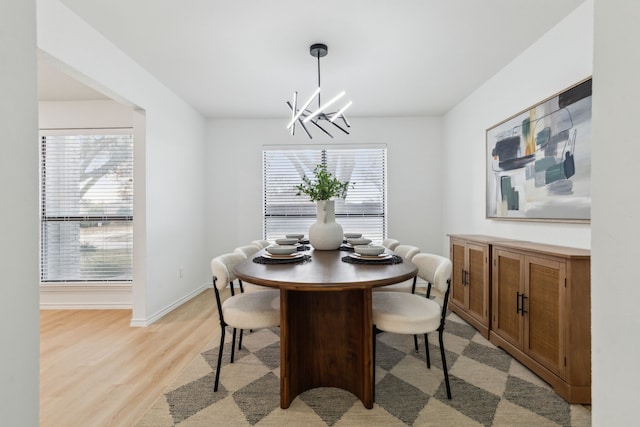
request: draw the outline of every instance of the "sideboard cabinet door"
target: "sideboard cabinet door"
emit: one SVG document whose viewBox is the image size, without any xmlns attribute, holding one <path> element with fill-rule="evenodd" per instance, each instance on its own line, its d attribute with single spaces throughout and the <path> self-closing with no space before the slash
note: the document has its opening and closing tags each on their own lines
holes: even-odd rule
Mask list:
<svg viewBox="0 0 640 427">
<path fill-rule="evenodd" d="M 520 309 L 524 287 L 524 260 L 521 254 L 499 249 L 493 249 L 493 277 L 492 290 L 493 294 L 492 307 L 492 332 L 498 335 L 515 347 L 522 349 L 524 340 L 523 333 L 524 317 Z"/>
<path fill-rule="evenodd" d="M 525 353 L 564 379 L 564 360 L 565 356 L 564 339 L 563 307 L 565 306 L 565 280 L 566 263 L 535 257 L 526 256 L 525 261 L 525 285 L 524 296 L 525 324 L 524 349 Z"/>
<path fill-rule="evenodd" d="M 490 317 L 489 311 L 490 291 L 489 263 L 490 243 L 484 236 L 466 235 L 450 236 L 450 256 L 453 265 L 452 278 L 452 286 L 449 306 L 453 311 L 477 329 L 487 338 L 489 337 Z"/>
</svg>

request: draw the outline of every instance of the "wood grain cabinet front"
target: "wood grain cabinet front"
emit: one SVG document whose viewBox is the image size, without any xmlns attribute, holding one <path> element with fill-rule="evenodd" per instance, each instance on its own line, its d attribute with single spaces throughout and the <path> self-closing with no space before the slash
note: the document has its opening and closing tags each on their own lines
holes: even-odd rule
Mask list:
<svg viewBox="0 0 640 427">
<path fill-rule="evenodd" d="M 450 258 L 453 263 L 451 296 L 449 307 L 458 315 L 477 329 L 485 338 L 489 339 L 490 319 L 490 265 L 489 260 L 492 237 L 477 235 L 450 235 Z"/>
<path fill-rule="evenodd" d="M 511 241 L 494 244 L 492 250 L 492 309 L 490 339 L 493 344 L 503 348 L 550 384 L 563 398 L 572 403 L 591 403 L 590 328 L 590 251 L 528 242 Z"/>
</svg>

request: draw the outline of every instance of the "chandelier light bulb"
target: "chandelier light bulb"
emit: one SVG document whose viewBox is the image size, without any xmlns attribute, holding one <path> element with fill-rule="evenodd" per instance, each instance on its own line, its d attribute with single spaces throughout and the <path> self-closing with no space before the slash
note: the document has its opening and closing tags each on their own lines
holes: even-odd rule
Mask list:
<svg viewBox="0 0 640 427">
<path fill-rule="evenodd" d="M 295 122 L 303 113 L 313 100 L 320 92 L 320 88 L 319 86 L 316 90 L 303 106 L 300 109 L 287 126 L 287 128 L 291 127 Z M 295 110 L 295 105 L 294 103 L 294 112 Z"/>
<path fill-rule="evenodd" d="M 297 98 L 298 92 L 296 91 L 294 91 L 293 101 L 292 114 L 292 121 L 296 122 L 295 121 L 295 117 L 297 105 Z M 292 126 L 288 126 L 291 127 L 291 135 L 294 135 L 295 133 L 295 124 Z"/>
<path fill-rule="evenodd" d="M 304 119 L 303 122 L 306 123 L 308 122 L 319 114 L 326 108 L 331 105 L 343 96 L 346 95 L 344 91 L 337 95 L 329 101 L 324 104 L 311 114 Z"/>
<path fill-rule="evenodd" d="M 334 114 L 330 120 L 332 123 L 339 117 L 351 106 L 352 102 L 353 101 L 349 101 L 347 104 L 342 107 L 339 111 Z"/>
</svg>

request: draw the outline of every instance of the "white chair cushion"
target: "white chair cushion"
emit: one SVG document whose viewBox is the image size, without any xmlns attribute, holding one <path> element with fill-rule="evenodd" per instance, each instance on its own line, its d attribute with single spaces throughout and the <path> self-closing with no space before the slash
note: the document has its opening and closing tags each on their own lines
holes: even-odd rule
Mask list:
<svg viewBox="0 0 640 427">
<path fill-rule="evenodd" d="M 445 292 L 448 286 L 449 286 L 447 282 L 450 279 L 452 270 L 452 264 L 449 259 L 438 255 L 426 253 L 419 253 L 413 257 L 412 262 L 418 266 L 418 276 L 433 285 L 442 292 Z"/>
<path fill-rule="evenodd" d="M 379 329 L 387 332 L 403 334 L 421 334 L 433 332 L 438 329 L 441 319 L 441 307 L 437 303 L 422 296 L 401 292 L 378 292 L 372 294 L 373 314 L 373 323 Z"/>
<path fill-rule="evenodd" d="M 262 249 L 263 248 L 259 246 L 258 247 L 256 243 L 251 245 L 247 245 L 238 247 L 234 249 L 234 252 L 243 254 L 247 257 L 249 257 L 253 255 Z"/>
<path fill-rule="evenodd" d="M 269 290 L 273 290 L 275 288 L 272 288 L 247 282 L 243 281 L 243 286 L 244 292 L 252 292 Z"/>
<path fill-rule="evenodd" d="M 414 256 L 420 252 L 420 249 L 417 247 L 409 245 L 397 245 L 393 250 L 394 253 L 399 256 L 410 261 L 412 260 Z"/>
<path fill-rule="evenodd" d="M 211 264 L 211 269 L 212 273 L 217 279 L 216 285 L 218 289 L 222 289 L 229 285 L 230 282 L 236 280 L 237 276 L 235 275 L 234 266 L 247 259 L 244 254 L 235 252 L 237 253 L 229 253 L 218 256 L 212 259 Z"/>
<path fill-rule="evenodd" d="M 241 329 L 258 329 L 275 327 L 279 325 L 280 321 L 280 292 L 277 290 L 269 290 L 261 292 L 255 292 L 239 294 L 228 298 L 222 304 L 223 317 L 229 326 Z"/>
<path fill-rule="evenodd" d="M 411 293 L 413 288 L 413 279 L 408 279 L 408 280 L 398 283 L 390 285 L 377 287 L 373 288 L 373 292 L 387 292 L 391 291 L 396 292 L 402 292 Z"/>
<path fill-rule="evenodd" d="M 263 248 L 265 248 L 271 244 L 269 241 L 263 240 L 254 240 L 250 243 L 257 246 L 258 246 L 262 249 Z"/>
<path fill-rule="evenodd" d="M 393 251 L 400 243 L 398 240 L 394 239 L 386 238 L 388 239 L 384 239 L 382 245 L 387 248 Z"/>
</svg>

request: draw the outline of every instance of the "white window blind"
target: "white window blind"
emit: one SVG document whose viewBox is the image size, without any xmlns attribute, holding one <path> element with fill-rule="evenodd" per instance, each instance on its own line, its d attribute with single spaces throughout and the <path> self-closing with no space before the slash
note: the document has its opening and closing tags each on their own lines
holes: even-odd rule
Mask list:
<svg viewBox="0 0 640 427">
<path fill-rule="evenodd" d="M 133 256 L 133 135 L 90 134 L 56 135 L 41 131 L 41 282 L 54 282 L 131 281 Z"/>
<path fill-rule="evenodd" d="M 353 185 L 348 191 L 346 199 L 335 199 L 336 221 L 341 224 L 345 232 L 362 232 L 364 237 L 380 243 L 386 237 L 386 148 L 333 148 L 331 149 L 272 149 L 263 151 L 264 196 L 264 239 L 271 240 L 282 237 L 288 233 L 308 233 L 309 226 L 316 221 L 316 204 L 306 196 L 297 196 L 295 186 L 301 182 L 304 175 L 312 177 L 315 165 L 322 163 L 327 165 L 329 171 L 342 181 L 350 181 Z"/>
</svg>

